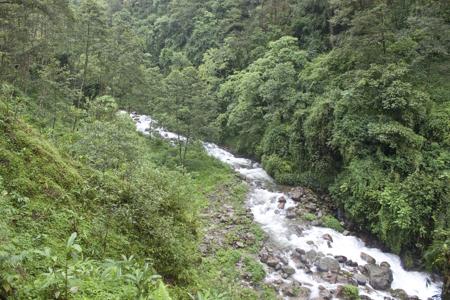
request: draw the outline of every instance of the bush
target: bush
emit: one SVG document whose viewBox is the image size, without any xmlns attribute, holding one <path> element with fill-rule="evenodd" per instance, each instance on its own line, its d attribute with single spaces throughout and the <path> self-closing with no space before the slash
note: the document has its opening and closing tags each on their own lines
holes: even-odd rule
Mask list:
<svg viewBox="0 0 450 300">
<path fill-rule="evenodd" d="M 264 155 L 262 158 L 262 164 L 265 170 L 271 175 L 276 177 L 280 174 L 292 173 L 292 168 L 289 162 L 276 155 L 272 154 L 273 155 Z"/>
<path fill-rule="evenodd" d="M 343 226 L 340 223 L 335 217 L 329 215 L 325 215 L 327 216 L 322 217 L 322 225 L 325 227 L 327 227 L 335 230 L 339 232 L 343 232 L 344 230 Z"/>
<path fill-rule="evenodd" d="M 314 214 L 310 213 L 304 213 L 306 214 L 302 215 L 302 218 L 307 221 L 312 221 L 316 220 L 316 216 Z"/>
<path fill-rule="evenodd" d="M 261 281 L 265 278 L 266 274 L 263 267 L 259 262 L 254 259 L 249 257 L 244 257 L 245 270 L 251 274 L 251 278 L 253 282 L 257 283 Z"/>
<path fill-rule="evenodd" d="M 341 293 L 341 298 L 345 300 L 358 300 L 360 299 L 358 287 L 350 285 L 346 285 L 344 286 L 343 286 L 340 295 Z"/>
</svg>

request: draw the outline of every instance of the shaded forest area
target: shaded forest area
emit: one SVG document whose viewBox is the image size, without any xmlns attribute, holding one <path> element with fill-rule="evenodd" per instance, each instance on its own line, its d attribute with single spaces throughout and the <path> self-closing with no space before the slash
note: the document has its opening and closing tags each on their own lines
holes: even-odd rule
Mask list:
<svg viewBox="0 0 450 300">
<path fill-rule="evenodd" d="M 143 201 L 141 176 L 151 176 L 158 191 L 171 194 L 172 175 L 182 183 L 177 197 L 194 197 L 184 173 L 160 165 L 167 177 L 153 173 L 161 157 L 143 158 L 149 165 L 137 171 L 135 157 L 146 152 L 137 142 L 132 124 L 115 116 L 118 107 L 154 116 L 169 128 L 188 137 L 188 141 L 180 146 L 177 162 L 183 165 L 195 140 L 202 139 L 213 141 L 260 160 L 267 171 L 281 184 L 304 185 L 329 192 L 340 208 L 338 213 L 356 229 L 376 236 L 392 251 L 401 255 L 406 267 L 425 268 L 444 274 L 446 284 L 443 292 L 448 294 L 450 281 L 450 202 L 449 197 L 450 135 L 450 8 L 447 1 L 323 0 L 118 0 L 112 1 L 78 0 L 0 0 L 0 98 L 1 121 L 0 187 L 2 203 L 13 201 L 15 209 L 21 210 L 27 199 L 48 197 L 76 203 L 77 195 L 98 199 L 106 211 L 116 211 L 112 203 L 129 203 L 127 214 L 139 215 L 144 228 L 147 221 L 139 203 Z M 180 270 L 195 263 L 189 255 L 179 256 L 193 251 L 196 205 L 178 206 L 181 201 L 160 200 L 165 209 L 148 212 L 162 217 L 147 227 L 154 234 L 168 236 L 181 247 L 167 253 L 168 257 L 157 258 L 158 250 L 174 244 L 158 245 L 158 238 L 144 242 L 140 250 L 155 258 L 158 273 L 174 282 L 190 281 Z M 52 179 L 36 180 L 34 172 L 13 173 L 32 162 L 37 170 L 49 167 L 47 155 L 54 157 L 53 150 L 62 154 L 61 162 L 57 161 Z M 4 226 L 12 231 L 0 233 L 0 240 L 12 241 L 18 228 L 12 220 L 4 219 Z M 118 233 L 107 238 L 119 241 L 122 229 L 136 230 L 135 221 L 125 225 L 116 223 Z M 13 243 L 18 251 L 37 246 L 28 237 Z M 33 185 L 34 180 L 58 184 L 56 189 Z M 174 209 L 171 218 L 173 232 L 167 232 L 167 211 Z M 79 187 L 81 178 L 90 182 L 91 192 Z M 97 257 L 105 256 L 99 239 Z M 118 195 L 112 200 L 97 194 Z M 0 265 L 11 272 L 17 267 Z M 44 161 L 35 160 L 39 154 Z"/>
</svg>

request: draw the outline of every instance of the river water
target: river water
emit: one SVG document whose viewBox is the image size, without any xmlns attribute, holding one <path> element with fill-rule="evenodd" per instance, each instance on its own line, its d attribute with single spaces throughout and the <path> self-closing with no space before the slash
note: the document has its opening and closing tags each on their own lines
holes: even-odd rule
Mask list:
<svg viewBox="0 0 450 300">
<path fill-rule="evenodd" d="M 303 268 L 296 268 L 296 264 L 291 258 L 291 254 L 297 247 L 307 251 L 312 249 L 331 257 L 342 255 L 362 266 L 367 263 L 360 257 L 362 251 L 376 259 L 377 263 L 388 262 L 393 273 L 392 289 L 402 289 L 410 296 L 417 296 L 421 299 L 439 299 L 442 283 L 438 282 L 431 282 L 429 274 L 422 272 L 406 271 L 401 265 L 400 258 L 396 255 L 384 252 L 379 249 L 367 247 L 363 241 L 356 236 L 344 235 L 332 229 L 314 226 L 307 226 L 301 234 L 292 229 L 292 220 L 286 218 L 285 212 L 288 208 L 297 205 L 294 201 L 278 190 L 273 180 L 259 164 L 249 159 L 237 157 L 215 144 L 203 142 L 203 146 L 209 155 L 232 167 L 239 174 L 246 179 L 250 186 L 247 204 L 251 210 L 256 221 L 268 235 L 271 242 L 288 261 L 289 265 L 295 269 L 295 274 L 286 280 L 281 278 L 280 274 L 274 270 L 268 269 L 268 274 L 266 279 L 268 282 L 276 280 L 286 282 L 296 280 L 311 290 L 311 298 L 317 297 L 319 293 L 319 285 L 333 291 L 339 284 L 331 284 L 318 277 L 315 272 L 307 274 Z M 130 114 L 136 123 L 137 130 L 147 135 L 151 132 L 159 134 L 163 138 L 173 141 L 181 137 L 158 126 L 156 122 L 149 117 Z M 383 300 L 387 297 L 393 298 L 389 293 L 372 289 L 369 284 L 359 287 L 361 295 L 367 295 L 372 299 Z M 287 199 L 285 210 L 277 209 L 277 199 L 282 196 Z M 331 249 L 323 238 L 324 234 L 329 234 L 333 240 Z M 355 273 L 355 269 L 340 263 L 342 270 Z"/>
</svg>

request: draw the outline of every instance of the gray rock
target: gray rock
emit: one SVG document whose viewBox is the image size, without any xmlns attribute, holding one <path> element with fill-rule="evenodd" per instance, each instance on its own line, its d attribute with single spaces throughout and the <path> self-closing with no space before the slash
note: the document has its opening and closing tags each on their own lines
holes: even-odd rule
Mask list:
<svg viewBox="0 0 450 300">
<path fill-rule="evenodd" d="M 267 262 L 269 258 L 269 256 L 267 252 L 262 252 L 259 254 L 260 260 L 263 263 L 267 263 Z"/>
<path fill-rule="evenodd" d="M 237 241 L 235 244 L 235 248 L 244 248 L 245 247 L 244 243 L 240 242 L 242 241 Z"/>
<path fill-rule="evenodd" d="M 282 271 L 288 275 L 289 276 L 295 274 L 296 270 L 295 272 L 295 269 L 289 266 L 283 266 L 282 269 Z"/>
<path fill-rule="evenodd" d="M 369 280 L 370 285 L 375 289 L 382 290 L 386 290 L 390 289 L 393 280 L 393 276 L 392 271 L 390 268 L 382 267 L 375 264 L 368 264 L 364 266 L 364 267 L 368 274 Z"/>
<path fill-rule="evenodd" d="M 331 300 L 333 297 L 330 291 L 324 287 L 323 286 L 319 286 L 319 300 Z"/>
<path fill-rule="evenodd" d="M 296 248 L 295 251 L 296 252 L 300 254 L 301 255 L 307 254 L 306 253 L 306 251 L 300 248 Z"/>
<path fill-rule="evenodd" d="M 296 262 L 295 265 L 296 268 L 299 269 L 305 269 L 306 267 L 306 265 L 304 263 L 300 262 Z"/>
<path fill-rule="evenodd" d="M 320 276 L 323 280 L 332 284 L 336 284 L 338 280 L 338 275 L 334 273 L 325 272 L 321 272 L 323 273 L 320 273 Z"/>
<path fill-rule="evenodd" d="M 297 282 L 293 282 L 288 284 L 287 284 L 281 288 L 281 290 L 284 296 L 293 297 L 294 297 L 298 296 L 301 286 L 301 284 Z"/>
<path fill-rule="evenodd" d="M 372 257 L 366 253 L 365 252 L 361 252 L 360 257 L 369 264 L 375 264 L 376 262 L 376 260 Z"/>
<path fill-rule="evenodd" d="M 316 211 L 317 209 L 317 205 L 315 203 L 311 202 L 307 203 L 306 202 L 305 208 L 306 208 L 311 211 Z"/>
<path fill-rule="evenodd" d="M 288 265 L 289 262 L 287 258 L 283 256 L 280 256 L 278 257 L 280 260 L 284 265 Z"/>
<path fill-rule="evenodd" d="M 333 239 L 330 234 L 324 234 L 322 237 L 323 239 L 328 241 L 333 242 Z"/>
<path fill-rule="evenodd" d="M 334 256 L 334 258 L 340 263 L 346 263 L 347 261 L 347 257 L 340 255 Z"/>
<path fill-rule="evenodd" d="M 278 209 L 284 209 L 285 207 L 286 202 L 286 198 L 283 196 L 281 196 L 278 200 Z"/>
<path fill-rule="evenodd" d="M 356 262 L 351 261 L 353 260 L 349 260 L 345 262 L 346 265 L 352 267 L 358 267 L 358 263 Z"/>
<path fill-rule="evenodd" d="M 280 270 L 282 269 L 282 265 L 283 264 L 279 263 L 275 266 L 275 270 L 279 271 Z"/>
<path fill-rule="evenodd" d="M 306 253 L 306 257 L 307 261 L 312 262 L 314 262 L 316 260 L 317 256 L 317 252 L 314 250 L 312 249 L 307 252 Z"/>
<path fill-rule="evenodd" d="M 362 285 L 362 286 L 366 285 L 367 281 L 367 277 L 362 274 L 356 274 L 355 273 L 354 278 L 356 281 L 358 285 Z"/>
<path fill-rule="evenodd" d="M 320 259 L 317 265 L 317 268 L 319 272 L 329 272 L 327 271 L 335 272 L 339 272 L 340 268 L 339 262 L 335 259 L 330 257 L 325 257 Z"/>
<path fill-rule="evenodd" d="M 296 300 L 306 300 L 310 299 L 311 291 L 309 288 L 305 287 L 300 287 Z"/>
<path fill-rule="evenodd" d="M 404 290 L 400 289 L 396 289 L 392 291 L 391 290 L 391 295 L 397 299 L 402 300 L 410 300 L 410 298 L 406 292 Z"/>
<path fill-rule="evenodd" d="M 286 209 L 286 218 L 290 219 L 294 219 L 295 218 L 297 214 L 296 215 L 295 207 L 288 207 L 290 208 Z"/>
<path fill-rule="evenodd" d="M 279 263 L 280 262 L 279 259 L 273 256 L 269 256 L 266 261 L 265 263 L 269 266 L 275 268 Z"/>
<path fill-rule="evenodd" d="M 304 228 L 301 226 L 299 225 L 295 227 L 295 230 L 297 234 L 301 236 L 303 233 Z"/>
<path fill-rule="evenodd" d="M 290 198 L 295 201 L 300 201 L 304 194 L 304 189 L 300 187 L 292 188 L 289 194 Z"/>
</svg>

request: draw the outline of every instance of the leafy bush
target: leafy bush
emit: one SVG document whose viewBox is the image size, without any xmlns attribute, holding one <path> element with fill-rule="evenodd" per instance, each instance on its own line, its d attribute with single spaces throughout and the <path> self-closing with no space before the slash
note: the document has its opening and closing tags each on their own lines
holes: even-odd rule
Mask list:
<svg viewBox="0 0 450 300">
<path fill-rule="evenodd" d="M 313 221 L 317 219 L 316 215 L 315 215 L 311 213 L 306 213 L 301 216 L 304 220 L 309 221 Z"/>
<path fill-rule="evenodd" d="M 271 175 L 277 177 L 281 175 L 282 174 L 287 174 L 291 173 L 292 168 L 289 162 L 274 154 L 270 155 L 264 155 L 262 158 L 262 164 L 265 170 Z"/>
<path fill-rule="evenodd" d="M 333 229 L 339 232 L 343 232 L 344 230 L 344 229 L 340 223 L 341 222 L 334 217 L 329 215 L 325 215 L 327 216 L 323 216 L 321 220 L 322 220 L 322 225 L 329 228 Z"/>
<path fill-rule="evenodd" d="M 358 300 L 360 299 L 358 287 L 351 285 L 346 285 L 344 286 L 343 286 L 341 291 L 342 299 L 347 300 Z"/>
</svg>

